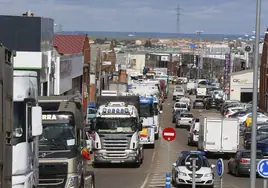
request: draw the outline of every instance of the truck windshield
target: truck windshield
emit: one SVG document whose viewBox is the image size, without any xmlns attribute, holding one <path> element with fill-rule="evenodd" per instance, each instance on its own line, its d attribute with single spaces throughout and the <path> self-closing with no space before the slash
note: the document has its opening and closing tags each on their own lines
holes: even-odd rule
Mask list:
<svg viewBox="0 0 268 188">
<path fill-rule="evenodd" d="M 128 132 L 134 132 L 136 131 L 137 123 L 135 118 L 97 118 L 96 121 L 96 131 L 99 132 L 110 132 L 114 133 L 119 132 L 117 133 Z"/>
<path fill-rule="evenodd" d="M 40 137 L 39 135 L 40 146 L 46 146 L 51 145 L 55 146 L 58 150 L 63 149 L 67 149 L 68 146 L 74 146 L 75 144 L 75 131 L 74 126 L 70 125 L 70 123 L 64 122 L 59 122 L 51 123 L 53 122 L 45 123 L 43 121 L 43 133 Z"/>
<path fill-rule="evenodd" d="M 149 117 L 155 116 L 154 115 L 154 111 L 153 104 L 140 104 L 140 117 L 146 117 L 144 118 Z"/>
</svg>

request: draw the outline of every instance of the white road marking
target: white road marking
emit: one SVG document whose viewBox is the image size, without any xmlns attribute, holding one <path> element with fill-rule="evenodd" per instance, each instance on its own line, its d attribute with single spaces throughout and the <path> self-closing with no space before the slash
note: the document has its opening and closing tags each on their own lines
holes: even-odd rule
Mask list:
<svg viewBox="0 0 268 188">
<path fill-rule="evenodd" d="M 149 172 L 146 176 L 146 177 L 143 183 L 140 188 L 145 188 L 146 185 L 151 174 L 151 172 Z M 149 170 L 150 169 L 151 169 L 152 166 L 155 158 L 155 150 L 153 153 L 151 162 Z"/>
</svg>

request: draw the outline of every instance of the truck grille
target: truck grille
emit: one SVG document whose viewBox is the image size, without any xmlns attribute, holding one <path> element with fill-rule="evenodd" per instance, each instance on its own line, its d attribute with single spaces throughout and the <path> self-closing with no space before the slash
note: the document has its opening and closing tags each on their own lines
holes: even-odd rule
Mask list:
<svg viewBox="0 0 268 188">
<path fill-rule="evenodd" d="M 106 150 L 104 157 L 105 158 L 109 159 L 110 158 L 127 158 L 127 155 L 125 151 L 126 150 L 129 148 L 129 144 L 130 140 L 129 136 L 124 135 L 124 137 L 117 138 L 107 137 L 103 137 L 101 140 L 102 144 L 102 148 Z"/>
</svg>

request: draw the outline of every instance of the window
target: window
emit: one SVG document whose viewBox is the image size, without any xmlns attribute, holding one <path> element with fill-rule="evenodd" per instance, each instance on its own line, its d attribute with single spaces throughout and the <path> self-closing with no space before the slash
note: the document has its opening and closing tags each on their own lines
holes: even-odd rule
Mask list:
<svg viewBox="0 0 268 188">
<path fill-rule="evenodd" d="M 96 130 L 99 132 L 132 132 L 136 131 L 136 128 L 137 122 L 135 118 L 97 118 L 96 121 Z"/>
<path fill-rule="evenodd" d="M 154 113 L 153 104 L 140 104 L 140 116 L 143 117 L 150 117 L 154 116 Z"/>
<path fill-rule="evenodd" d="M 175 106 L 175 108 L 187 108 L 187 105 L 182 103 L 176 103 Z"/>
<path fill-rule="evenodd" d="M 208 161 L 206 157 L 202 156 L 200 156 L 202 160 L 197 160 L 196 163 L 197 165 L 201 163 L 201 166 L 204 167 L 210 167 L 209 161 Z M 186 158 L 189 156 L 182 156 L 179 161 L 177 165 L 180 166 L 185 166 L 185 164 Z"/>
<path fill-rule="evenodd" d="M 181 114 L 181 117 L 189 118 L 193 118 L 193 115 L 191 114 Z"/>
<path fill-rule="evenodd" d="M 251 153 L 249 152 L 243 152 L 242 154 L 242 158 L 251 158 Z M 256 155 L 257 159 L 263 159 L 263 157 L 262 153 L 259 152 L 258 151 Z"/>
</svg>

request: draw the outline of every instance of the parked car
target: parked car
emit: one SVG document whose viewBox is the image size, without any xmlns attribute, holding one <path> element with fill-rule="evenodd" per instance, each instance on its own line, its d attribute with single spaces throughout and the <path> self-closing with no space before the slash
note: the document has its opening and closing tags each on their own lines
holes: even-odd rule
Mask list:
<svg viewBox="0 0 268 188">
<path fill-rule="evenodd" d="M 195 118 L 193 121 L 192 126 L 191 124 L 190 130 L 188 134 L 188 145 L 191 146 L 197 146 L 199 137 L 199 132 L 200 120 L 199 118 Z"/>
<path fill-rule="evenodd" d="M 240 103 L 240 101 L 236 100 L 228 100 L 224 101 L 224 102 L 221 107 L 220 111 L 222 115 L 223 115 L 225 111 L 225 107 L 227 107 L 227 105 L 235 103 Z"/>
<path fill-rule="evenodd" d="M 230 116 L 239 111 L 244 111 L 247 109 L 243 106 L 235 106 L 237 107 L 232 107 L 227 109 L 225 113 L 225 117 L 229 118 Z"/>
<path fill-rule="evenodd" d="M 250 173 L 250 150 L 238 150 L 236 153 L 235 157 L 230 159 L 228 162 L 228 172 L 229 174 L 233 174 L 238 177 L 242 175 L 249 175 Z M 256 156 L 257 159 L 256 160 L 257 163 L 264 158 L 262 153 L 260 152 L 262 151 L 257 151 Z"/>
<path fill-rule="evenodd" d="M 176 122 L 176 128 L 179 127 L 184 127 L 188 129 L 189 130 L 190 130 L 190 126 L 192 125 L 194 118 L 193 114 L 192 114 L 188 112 L 183 112 L 185 113 L 180 114 L 177 119 Z"/>
</svg>

